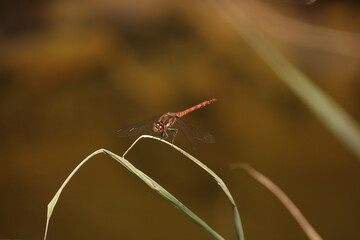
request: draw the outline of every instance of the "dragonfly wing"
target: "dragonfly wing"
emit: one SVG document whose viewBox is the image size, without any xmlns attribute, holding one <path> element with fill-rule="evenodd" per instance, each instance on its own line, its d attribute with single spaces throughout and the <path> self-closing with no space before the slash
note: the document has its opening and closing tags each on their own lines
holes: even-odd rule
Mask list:
<svg viewBox="0 0 360 240">
<path fill-rule="evenodd" d="M 197 131 L 198 131 L 195 137 L 196 138 L 201 141 L 202 141 L 206 143 L 215 143 L 215 137 L 213 135 L 198 128 L 197 127 Z"/>
<path fill-rule="evenodd" d="M 179 128 L 178 129 L 182 132 L 186 139 L 190 144 L 193 149 L 196 150 L 196 148 L 191 136 L 191 134 L 187 131 L 186 126 L 186 125 L 183 121 L 183 120 L 178 118 L 175 124 L 177 125 L 175 126 Z"/>
<path fill-rule="evenodd" d="M 151 134 L 152 132 L 152 126 L 155 121 L 157 121 L 158 117 L 154 117 L 152 118 L 147 120 L 139 123 L 137 124 L 130 125 L 130 126 L 119 129 L 116 131 L 118 136 L 123 137 L 129 137 L 144 134 Z"/>
<path fill-rule="evenodd" d="M 183 132 L 186 138 L 190 138 L 190 136 L 195 138 L 206 143 L 214 143 L 215 141 L 215 137 L 211 134 L 205 131 L 200 129 L 193 125 L 187 122 L 182 119 L 177 119 L 177 124 L 182 132 Z"/>
</svg>

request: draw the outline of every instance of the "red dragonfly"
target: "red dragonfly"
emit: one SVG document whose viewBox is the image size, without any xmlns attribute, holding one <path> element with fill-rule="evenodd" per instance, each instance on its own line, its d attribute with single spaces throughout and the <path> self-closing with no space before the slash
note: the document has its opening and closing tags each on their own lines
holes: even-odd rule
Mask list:
<svg viewBox="0 0 360 240">
<path fill-rule="evenodd" d="M 153 135 L 157 135 L 164 139 L 168 138 L 169 136 L 168 132 L 173 132 L 173 136 L 172 141 L 173 143 L 179 129 L 182 132 L 193 148 L 194 148 L 194 144 L 190 137 L 194 137 L 197 139 L 207 143 L 211 143 L 215 142 L 215 138 L 209 133 L 202 131 L 194 126 L 184 121 L 182 118 L 184 116 L 191 112 L 208 105 L 218 100 L 214 98 L 213 99 L 207 100 L 185 110 L 178 112 L 169 112 L 146 121 L 127 127 L 117 130 L 118 135 L 121 137 L 126 137 L 143 134 L 147 133 Z"/>
</svg>

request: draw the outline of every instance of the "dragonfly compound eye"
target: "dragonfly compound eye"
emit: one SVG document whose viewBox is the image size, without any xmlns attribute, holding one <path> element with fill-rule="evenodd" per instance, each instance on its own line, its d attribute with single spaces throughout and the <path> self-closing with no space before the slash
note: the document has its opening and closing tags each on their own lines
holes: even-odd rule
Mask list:
<svg viewBox="0 0 360 240">
<path fill-rule="evenodd" d="M 156 132 L 163 132 L 164 130 L 164 126 L 162 122 L 156 121 L 158 122 L 154 122 L 153 127 L 153 131 Z"/>
</svg>

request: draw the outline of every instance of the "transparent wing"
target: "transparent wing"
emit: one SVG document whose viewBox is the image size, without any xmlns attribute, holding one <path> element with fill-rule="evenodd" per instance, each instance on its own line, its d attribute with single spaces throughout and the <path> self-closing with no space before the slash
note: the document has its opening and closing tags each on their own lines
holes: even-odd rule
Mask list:
<svg viewBox="0 0 360 240">
<path fill-rule="evenodd" d="M 116 131 L 118 136 L 121 137 L 129 137 L 144 134 L 152 134 L 152 126 L 154 122 L 158 120 L 159 116 L 146 120 L 123 128 L 121 128 Z"/>
<path fill-rule="evenodd" d="M 192 138 L 190 134 L 186 128 L 187 128 L 186 124 L 184 123 L 182 119 L 177 118 L 177 121 L 175 123 L 175 128 L 177 128 L 182 132 L 186 139 L 194 150 L 196 150 L 196 148 L 194 142 L 193 143 Z"/>
<path fill-rule="evenodd" d="M 191 144 L 192 146 L 193 144 L 191 140 L 191 137 L 193 137 L 197 139 L 206 143 L 214 143 L 215 141 L 215 137 L 211 134 L 198 128 L 195 126 L 187 122 L 182 119 L 178 118 L 176 122 L 176 126 L 182 131 L 185 136 L 189 141 Z"/>
</svg>

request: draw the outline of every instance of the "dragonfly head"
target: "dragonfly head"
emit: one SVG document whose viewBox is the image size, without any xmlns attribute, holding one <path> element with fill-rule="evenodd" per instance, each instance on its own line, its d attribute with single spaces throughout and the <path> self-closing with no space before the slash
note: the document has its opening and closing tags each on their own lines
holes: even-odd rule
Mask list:
<svg viewBox="0 0 360 240">
<path fill-rule="evenodd" d="M 164 130 L 164 123 L 160 121 L 155 121 L 157 122 L 154 122 L 152 129 L 154 133 L 162 133 Z"/>
</svg>

